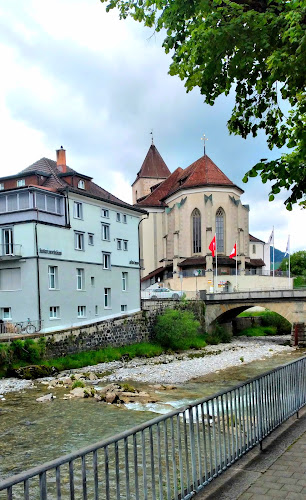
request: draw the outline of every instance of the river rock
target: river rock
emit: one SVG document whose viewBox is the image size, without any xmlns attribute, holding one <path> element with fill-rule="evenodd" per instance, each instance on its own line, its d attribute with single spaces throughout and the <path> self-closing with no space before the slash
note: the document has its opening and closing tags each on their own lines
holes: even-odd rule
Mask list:
<svg viewBox="0 0 306 500">
<path fill-rule="evenodd" d="M 80 387 L 76 387 L 76 388 L 71 390 L 70 393 L 74 397 L 83 398 L 85 397 L 84 394 L 85 389 Z"/>
<path fill-rule="evenodd" d="M 47 394 L 36 399 L 37 402 L 47 402 L 52 400 L 56 398 L 55 397 L 52 393 L 48 393 L 50 394 Z"/>
<path fill-rule="evenodd" d="M 107 392 L 105 395 L 105 402 L 112 404 L 115 404 L 121 402 L 118 395 L 114 392 Z"/>
</svg>

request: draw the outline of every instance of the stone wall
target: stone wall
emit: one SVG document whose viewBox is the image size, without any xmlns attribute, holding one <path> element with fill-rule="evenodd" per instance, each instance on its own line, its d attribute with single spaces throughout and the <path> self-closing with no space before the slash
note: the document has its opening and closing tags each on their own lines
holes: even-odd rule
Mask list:
<svg viewBox="0 0 306 500">
<path fill-rule="evenodd" d="M 153 339 L 153 330 L 157 315 L 161 314 L 166 308 L 173 308 L 182 307 L 178 301 L 144 301 L 143 306 L 143 310 L 134 314 L 122 316 L 86 326 L 70 328 L 59 332 L 50 332 L 43 335 L 46 339 L 46 356 L 49 358 L 57 357 L 89 350 L 94 350 L 108 346 L 113 346 L 113 347 L 149 341 Z M 197 318 L 201 320 L 201 312 L 203 308 L 200 303 L 193 303 L 185 306 L 193 309 Z"/>
</svg>

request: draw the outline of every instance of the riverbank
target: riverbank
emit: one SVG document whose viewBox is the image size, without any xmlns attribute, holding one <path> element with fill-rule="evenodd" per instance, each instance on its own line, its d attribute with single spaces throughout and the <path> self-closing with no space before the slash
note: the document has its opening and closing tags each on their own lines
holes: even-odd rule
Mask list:
<svg viewBox="0 0 306 500">
<path fill-rule="evenodd" d="M 243 337 L 235 338 L 228 344 L 211 345 L 199 350 L 186 351 L 180 354 L 165 354 L 152 358 L 135 358 L 130 361 L 116 361 L 89 366 L 74 370 L 66 370 L 60 373 L 57 377 L 64 376 L 69 373 L 85 373 L 92 372 L 98 374 L 102 382 L 117 382 L 127 380 L 144 383 L 163 384 L 181 384 L 189 380 L 222 370 L 281 354 L 294 352 L 295 348 L 282 344 L 289 340 L 286 335 L 276 337 L 267 337 L 249 338 Z M 0 379 L 0 395 L 36 387 L 32 380 L 22 380 L 15 378 Z M 56 377 L 50 377 L 49 381 Z"/>
</svg>

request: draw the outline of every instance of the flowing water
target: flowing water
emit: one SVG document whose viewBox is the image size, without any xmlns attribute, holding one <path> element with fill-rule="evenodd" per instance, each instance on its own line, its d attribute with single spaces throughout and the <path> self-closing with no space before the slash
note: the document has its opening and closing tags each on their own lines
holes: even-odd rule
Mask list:
<svg viewBox="0 0 306 500">
<path fill-rule="evenodd" d="M 36 398 L 51 391 L 39 383 L 36 388 L 30 389 L 17 393 L 12 393 L 5 395 L 5 401 L 0 401 L 0 479 L 53 459 L 59 456 L 101 440 L 155 417 L 157 413 L 164 413 L 194 400 L 211 395 L 221 390 L 228 388 L 268 370 L 298 358 L 304 354 L 300 351 L 295 351 L 289 354 L 280 354 L 270 358 L 228 369 L 179 385 L 176 389 L 156 392 L 155 395 L 159 402 L 146 404 L 135 403 L 124 406 L 117 406 L 100 403 L 93 399 L 63 399 L 64 395 L 69 389 L 52 389 L 52 393 L 57 396 L 52 402 L 41 403 L 36 402 Z M 148 389 L 145 384 L 132 384 L 141 389 Z"/>
</svg>

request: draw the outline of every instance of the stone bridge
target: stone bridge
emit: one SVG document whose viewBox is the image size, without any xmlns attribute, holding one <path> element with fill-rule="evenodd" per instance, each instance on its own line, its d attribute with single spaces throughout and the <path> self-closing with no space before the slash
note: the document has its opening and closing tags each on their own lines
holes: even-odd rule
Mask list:
<svg viewBox="0 0 306 500">
<path fill-rule="evenodd" d="M 260 306 L 266 308 L 279 314 L 285 318 L 292 324 L 293 334 L 298 345 L 299 339 L 305 341 L 306 304 L 306 290 L 296 289 L 298 290 L 281 290 L 259 291 L 247 292 L 207 294 L 201 290 L 200 295 L 201 299 L 205 301 L 206 307 L 205 315 L 206 327 L 208 331 L 212 330 L 214 323 L 225 324 L 229 324 L 239 314 L 245 310 L 253 306 Z"/>
</svg>

